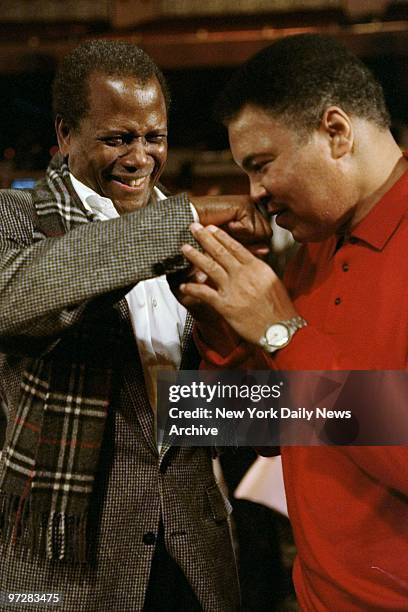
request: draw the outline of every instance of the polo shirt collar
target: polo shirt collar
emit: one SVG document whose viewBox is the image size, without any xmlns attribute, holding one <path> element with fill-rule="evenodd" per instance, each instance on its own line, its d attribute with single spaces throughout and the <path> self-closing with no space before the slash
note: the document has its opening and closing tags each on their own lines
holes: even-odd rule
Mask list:
<svg viewBox="0 0 408 612">
<path fill-rule="evenodd" d="M 408 169 L 391 188 L 361 221 L 357 225 L 350 233 L 349 240 L 353 238 L 364 241 L 381 251 L 397 228 L 408 209 Z"/>
</svg>

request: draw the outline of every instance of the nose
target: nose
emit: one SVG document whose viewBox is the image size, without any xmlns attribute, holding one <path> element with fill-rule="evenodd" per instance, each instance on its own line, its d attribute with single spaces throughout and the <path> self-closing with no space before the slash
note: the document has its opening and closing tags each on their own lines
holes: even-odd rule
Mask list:
<svg viewBox="0 0 408 612">
<path fill-rule="evenodd" d="M 268 193 L 264 186 L 262 185 L 261 181 L 254 178 L 250 177 L 250 195 L 253 200 L 256 201 L 260 200 L 264 198 L 268 195 Z"/>
<path fill-rule="evenodd" d="M 131 142 L 125 145 L 125 149 L 121 156 L 121 161 L 122 165 L 128 169 L 137 169 L 142 168 L 151 163 L 147 152 L 147 143 L 144 137 L 136 138 Z"/>
</svg>

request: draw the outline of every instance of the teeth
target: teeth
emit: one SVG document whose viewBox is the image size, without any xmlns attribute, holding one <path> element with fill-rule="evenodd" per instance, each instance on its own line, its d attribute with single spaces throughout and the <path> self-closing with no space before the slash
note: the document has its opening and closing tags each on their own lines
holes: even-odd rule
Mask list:
<svg viewBox="0 0 408 612">
<path fill-rule="evenodd" d="M 142 177 L 137 179 L 128 179 L 116 177 L 113 177 L 115 180 L 125 185 L 129 186 L 133 188 L 138 187 L 142 185 L 146 179 L 146 177 Z"/>
<path fill-rule="evenodd" d="M 129 186 L 134 187 L 136 187 L 141 186 L 145 179 L 143 178 L 145 177 L 138 179 L 134 179 L 130 180 L 129 185 Z"/>
</svg>

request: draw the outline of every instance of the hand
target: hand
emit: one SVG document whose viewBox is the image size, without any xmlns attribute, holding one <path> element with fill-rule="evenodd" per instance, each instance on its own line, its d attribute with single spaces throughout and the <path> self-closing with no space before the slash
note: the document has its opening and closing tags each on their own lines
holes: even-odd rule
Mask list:
<svg viewBox="0 0 408 612">
<path fill-rule="evenodd" d="M 219 315 L 207 304 L 187 295 L 183 294 L 180 290 L 180 285 L 187 283 L 196 283 L 203 284 L 209 279 L 206 274 L 194 267 L 190 267 L 189 269 L 180 271 L 167 275 L 167 280 L 172 292 L 178 301 L 187 309 L 197 322 L 202 322 L 211 325 L 214 321 L 219 319 Z"/>
<path fill-rule="evenodd" d="M 218 226 L 222 226 L 225 230 L 242 243 L 249 246 L 249 248 L 259 256 L 265 255 L 269 252 L 272 233 L 271 227 L 269 222 L 256 207 L 254 203 L 249 196 L 240 196 L 207 196 L 190 198 L 198 213 L 201 224 L 206 225 L 212 224 Z"/>
<path fill-rule="evenodd" d="M 192 224 L 191 230 L 195 238 L 206 252 L 201 253 L 189 245 L 184 245 L 182 249 L 185 256 L 193 265 L 207 275 L 211 285 L 187 282 L 180 285 L 180 291 L 185 295 L 206 303 L 219 313 L 241 337 L 252 343 L 258 343 L 268 326 L 278 321 L 293 318 L 297 313 L 283 284 L 274 272 L 268 265 L 257 258 L 238 242 L 223 231 L 213 226 L 204 229 L 200 224 Z"/>
<path fill-rule="evenodd" d="M 183 293 L 180 290 L 180 284 L 189 282 L 202 284 L 210 281 L 206 274 L 194 267 L 190 267 L 187 271 L 180 271 L 167 275 L 167 280 L 172 291 L 177 300 L 188 310 L 195 320 L 196 328 L 203 336 L 209 346 L 217 346 L 219 338 L 227 334 L 230 341 L 233 339 L 239 340 L 236 334 L 231 328 L 213 308 L 206 303 Z"/>
</svg>

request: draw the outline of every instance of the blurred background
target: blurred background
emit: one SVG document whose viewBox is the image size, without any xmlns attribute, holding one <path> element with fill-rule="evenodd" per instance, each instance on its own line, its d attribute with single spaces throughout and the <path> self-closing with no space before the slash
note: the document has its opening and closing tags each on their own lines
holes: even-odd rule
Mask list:
<svg viewBox="0 0 408 612">
<path fill-rule="evenodd" d="M 321 31 L 340 38 L 371 67 L 384 87 L 393 120 L 393 128 L 401 147 L 408 147 L 408 107 L 406 103 L 408 40 L 408 0 L 207 0 L 203 2 L 199 0 L 0 0 L 0 187 L 30 186 L 33 180 L 41 175 L 56 147 L 51 111 L 50 86 L 57 63 L 69 50 L 88 37 L 105 37 L 132 41 L 144 48 L 162 68 L 169 82 L 173 98 L 170 120 L 170 156 L 163 182 L 172 190 L 187 190 L 196 194 L 238 192 L 246 190 L 246 179 L 232 163 L 225 131 L 212 120 L 211 111 L 216 94 L 237 65 L 277 37 L 305 31 Z"/>
</svg>

